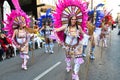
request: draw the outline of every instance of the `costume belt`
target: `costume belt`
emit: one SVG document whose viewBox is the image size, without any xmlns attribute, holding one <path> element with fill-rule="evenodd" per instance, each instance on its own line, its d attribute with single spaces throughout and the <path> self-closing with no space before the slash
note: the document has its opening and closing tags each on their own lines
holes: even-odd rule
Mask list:
<svg viewBox="0 0 120 80">
<path fill-rule="evenodd" d="M 64 44 L 64 45 L 70 47 L 68 48 L 75 49 L 77 47 L 79 42 L 75 43 L 77 44 L 72 45 L 65 43 Z"/>
<path fill-rule="evenodd" d="M 22 55 L 27 55 L 29 54 L 19 53 Z"/>
<path fill-rule="evenodd" d="M 78 58 L 82 58 L 84 57 L 80 54 L 77 54 L 69 53 L 65 55 L 67 56 L 65 57 L 69 57 L 67 58 L 72 57 Z"/>
</svg>

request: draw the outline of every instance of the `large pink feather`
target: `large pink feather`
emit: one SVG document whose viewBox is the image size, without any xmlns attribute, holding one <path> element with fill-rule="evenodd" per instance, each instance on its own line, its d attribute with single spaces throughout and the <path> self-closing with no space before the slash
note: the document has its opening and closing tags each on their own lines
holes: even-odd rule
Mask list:
<svg viewBox="0 0 120 80">
<path fill-rule="evenodd" d="M 54 17 L 54 27 L 57 28 L 61 27 L 62 25 L 62 20 L 61 22 L 62 14 L 63 11 L 66 7 L 71 6 L 76 6 L 81 10 L 82 14 L 82 22 L 80 26 L 81 26 L 84 31 L 84 28 L 86 28 L 86 23 L 88 18 L 87 11 L 88 13 L 87 8 L 87 2 L 83 2 L 82 0 L 58 0 L 58 4 L 56 4 L 56 10 L 54 14 L 53 13 Z M 61 32 L 57 32 L 57 34 L 60 40 L 63 41 L 64 37 L 64 33 L 62 30 Z"/>
<path fill-rule="evenodd" d="M 19 4 L 19 1 L 17 0 L 12 0 L 12 2 L 14 6 L 17 10 L 21 10 L 21 8 Z"/>
<path fill-rule="evenodd" d="M 8 15 L 7 16 L 7 20 L 3 22 L 5 23 L 3 24 L 6 24 L 6 27 L 2 29 L 8 32 L 7 36 L 8 34 L 10 38 L 11 37 L 12 37 L 13 32 L 13 28 L 12 28 L 14 21 L 15 18 L 19 16 L 21 16 L 25 18 L 25 22 L 27 26 L 29 26 L 30 20 L 30 19 L 27 14 L 23 11 L 22 10 L 19 4 L 19 1 L 17 0 L 12 0 L 12 2 L 15 8 L 15 10 L 11 10 L 13 11 Z"/>
</svg>

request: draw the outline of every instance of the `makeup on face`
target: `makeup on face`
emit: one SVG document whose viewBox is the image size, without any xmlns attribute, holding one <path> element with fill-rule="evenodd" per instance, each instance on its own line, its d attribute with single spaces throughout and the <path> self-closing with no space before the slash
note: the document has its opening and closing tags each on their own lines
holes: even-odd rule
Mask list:
<svg viewBox="0 0 120 80">
<path fill-rule="evenodd" d="M 75 25 L 77 20 L 75 16 L 73 18 L 72 16 L 71 23 L 73 25 Z"/>
</svg>

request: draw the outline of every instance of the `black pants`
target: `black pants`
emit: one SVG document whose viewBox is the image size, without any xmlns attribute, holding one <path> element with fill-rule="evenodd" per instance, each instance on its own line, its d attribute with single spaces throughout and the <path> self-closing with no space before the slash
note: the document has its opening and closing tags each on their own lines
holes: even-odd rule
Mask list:
<svg viewBox="0 0 120 80">
<path fill-rule="evenodd" d="M 3 49 L 0 49 L 0 61 L 4 60 L 3 59 L 2 57 L 4 53 Z"/>
<path fill-rule="evenodd" d="M 14 57 L 13 56 L 14 52 L 14 48 L 11 46 L 10 45 L 7 49 L 6 54 L 6 58 Z"/>
<path fill-rule="evenodd" d="M 120 31 L 119 29 L 118 35 L 120 35 Z"/>
</svg>

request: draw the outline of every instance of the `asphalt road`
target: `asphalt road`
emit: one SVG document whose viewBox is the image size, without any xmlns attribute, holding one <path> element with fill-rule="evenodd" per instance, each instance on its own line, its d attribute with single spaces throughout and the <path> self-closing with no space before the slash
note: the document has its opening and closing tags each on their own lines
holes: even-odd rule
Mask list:
<svg viewBox="0 0 120 80">
<path fill-rule="evenodd" d="M 0 62 L 0 80 L 71 80 L 71 77 L 72 71 L 68 73 L 67 73 L 65 68 L 66 66 L 64 59 L 65 59 L 65 53 L 63 49 L 56 44 L 55 45 L 55 49 L 54 47 L 55 52 L 54 54 L 50 54 L 44 53 L 44 48 L 35 50 L 34 51 L 33 57 L 31 51 L 29 54 L 31 58 L 29 59 L 28 66 L 28 70 L 26 71 L 22 70 L 21 67 L 21 60 L 18 54 L 16 57 L 9 59 L 3 60 L 5 61 Z M 85 59 L 84 57 L 85 63 L 81 65 L 79 73 L 80 79 L 81 80 L 120 80 L 120 46 L 120 36 L 117 35 L 118 30 L 116 29 L 114 29 L 111 33 L 111 46 L 110 43 L 110 37 L 107 39 L 109 40 L 108 42 L 109 44 L 107 48 L 96 47 L 95 52 L 95 57 L 96 57 L 94 61 L 89 60 L 89 53 Z M 88 53 L 88 49 L 87 48 L 86 53 Z M 72 64 L 73 66 L 73 63 Z"/>
</svg>

